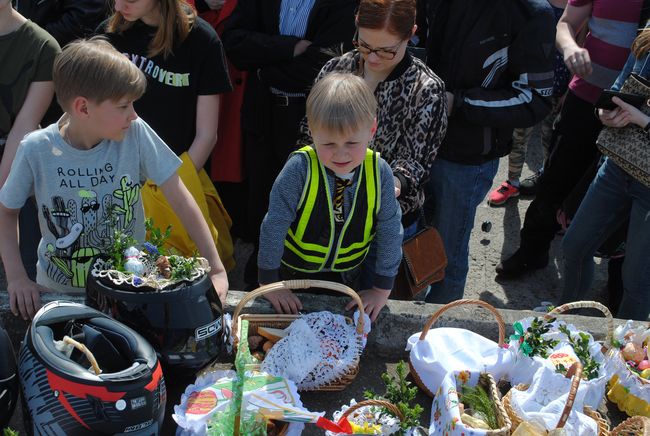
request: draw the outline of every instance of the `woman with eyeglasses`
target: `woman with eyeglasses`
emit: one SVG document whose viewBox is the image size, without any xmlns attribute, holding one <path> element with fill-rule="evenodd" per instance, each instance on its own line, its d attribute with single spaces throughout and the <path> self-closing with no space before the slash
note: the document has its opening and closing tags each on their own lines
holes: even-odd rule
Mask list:
<svg viewBox="0 0 650 436">
<path fill-rule="evenodd" d="M 379 152 L 391 166 L 395 179 L 396 193 L 401 206 L 405 240 L 414 235 L 418 230 L 424 198 L 423 186 L 447 127 L 445 88 L 443 81 L 438 77 L 421 61 L 410 54 L 406 47 L 415 31 L 416 0 L 361 0 L 356 18 L 357 30 L 353 42 L 355 49 L 328 62 L 320 72 L 316 82 L 331 72 L 351 72 L 360 75 L 373 91 L 378 103 L 378 129 L 369 147 Z M 302 121 L 299 145 L 312 144 L 306 121 Z"/>
</svg>

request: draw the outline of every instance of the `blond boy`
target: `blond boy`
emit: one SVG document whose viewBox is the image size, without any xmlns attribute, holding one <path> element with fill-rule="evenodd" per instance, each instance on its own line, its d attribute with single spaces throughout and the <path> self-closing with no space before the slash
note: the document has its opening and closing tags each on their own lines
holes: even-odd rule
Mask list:
<svg viewBox="0 0 650 436">
<path fill-rule="evenodd" d="M 92 258 L 106 250 L 116 225 L 141 242 L 145 238 L 144 216 L 139 187 L 147 178 L 152 179 L 161 189 L 196 243 L 202 256 L 208 259 L 211 267 L 210 277 L 221 300 L 225 299 L 228 287 L 226 274 L 200 210 L 175 172 L 181 161 L 144 121 L 137 117 L 132 104 L 145 92 L 146 79 L 136 66 L 103 39 L 94 39 L 70 43 L 54 61 L 53 78 L 57 98 L 65 113 L 58 122 L 27 135 L 19 147 L 8 178 L 0 193 L 0 250 L 7 277 L 11 311 L 25 319 L 32 318 L 40 306 L 40 292 L 47 290 L 72 293 L 84 292 L 86 277 Z M 20 208 L 31 194 L 35 195 L 42 238 L 39 245 L 36 283 L 28 279 L 18 251 L 17 217 Z"/>
<path fill-rule="evenodd" d="M 366 313 L 374 321 L 388 298 L 401 260 L 402 229 L 400 208 L 395 196 L 394 179 L 389 165 L 367 146 L 375 133 L 377 104 L 371 91 L 360 77 L 349 74 L 332 73 L 314 85 L 307 100 L 307 119 L 314 143 L 313 147 L 305 147 L 292 154 L 274 184 L 270 197 L 269 209 L 262 223 L 258 258 L 259 280 L 262 284 L 289 278 L 327 278 L 345 283 L 359 289 Z M 278 291 L 267 296 L 277 312 L 294 313 L 301 309 L 301 302 L 291 291 Z"/>
</svg>

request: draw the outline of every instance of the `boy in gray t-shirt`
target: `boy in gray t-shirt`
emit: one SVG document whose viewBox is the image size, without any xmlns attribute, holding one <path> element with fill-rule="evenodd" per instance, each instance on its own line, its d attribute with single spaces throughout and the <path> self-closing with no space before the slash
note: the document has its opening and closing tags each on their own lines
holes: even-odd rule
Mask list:
<svg viewBox="0 0 650 436">
<path fill-rule="evenodd" d="M 176 173 L 181 161 L 144 121 L 137 118 L 132 103 L 144 93 L 146 80 L 137 67 L 104 40 L 92 39 L 70 43 L 55 60 L 53 78 L 57 97 L 65 113 L 58 122 L 26 136 L 19 147 L 8 178 L 0 192 L 0 250 L 5 268 L 12 312 L 26 319 L 31 318 L 41 305 L 39 293 L 47 289 L 63 292 L 84 292 L 86 278 L 92 258 L 109 248 L 114 229 L 120 228 L 141 242 L 145 238 L 144 217 L 140 188 L 146 179 L 154 181 L 161 189 L 211 267 L 210 277 L 221 300 L 225 300 L 228 284 L 226 274 L 200 210 Z M 17 215 L 29 195 L 35 195 L 42 235 L 38 250 L 37 284 L 28 279 L 18 253 Z"/>
</svg>

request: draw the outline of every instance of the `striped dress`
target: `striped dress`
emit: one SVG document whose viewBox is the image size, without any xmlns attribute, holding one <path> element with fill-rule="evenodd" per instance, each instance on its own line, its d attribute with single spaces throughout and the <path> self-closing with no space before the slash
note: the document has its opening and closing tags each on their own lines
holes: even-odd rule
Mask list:
<svg viewBox="0 0 650 436">
<path fill-rule="evenodd" d="M 579 98 L 594 104 L 599 96 L 602 89 L 611 87 L 625 63 L 629 54 L 631 45 L 637 34 L 638 23 L 643 0 L 569 0 L 569 5 L 579 7 L 592 3 L 592 13 L 588 24 L 589 30 L 584 46 L 588 50 L 592 63 L 593 73 L 583 78 L 575 75 L 568 86 Z"/>
</svg>

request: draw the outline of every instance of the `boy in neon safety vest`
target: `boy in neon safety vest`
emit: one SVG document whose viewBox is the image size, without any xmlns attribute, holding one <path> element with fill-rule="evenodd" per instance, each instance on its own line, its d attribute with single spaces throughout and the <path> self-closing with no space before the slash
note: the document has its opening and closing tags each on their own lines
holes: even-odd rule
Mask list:
<svg viewBox="0 0 650 436">
<path fill-rule="evenodd" d="M 393 173 L 389 166 L 378 154 L 366 147 L 376 131 L 377 104 L 374 96 L 362 78 L 351 74 L 332 73 L 314 85 L 307 100 L 307 119 L 315 145 L 301 148 L 290 156 L 274 184 L 270 196 L 269 208 L 261 227 L 258 263 L 260 284 L 295 278 L 324 278 L 341 282 L 359 291 L 366 312 L 373 322 L 388 299 L 400 263 L 402 239 L 401 212 L 396 196 Z M 265 295 L 278 313 L 297 313 L 302 307 L 299 299 L 289 289 Z M 346 310 L 355 305 L 351 301 Z"/>
</svg>

